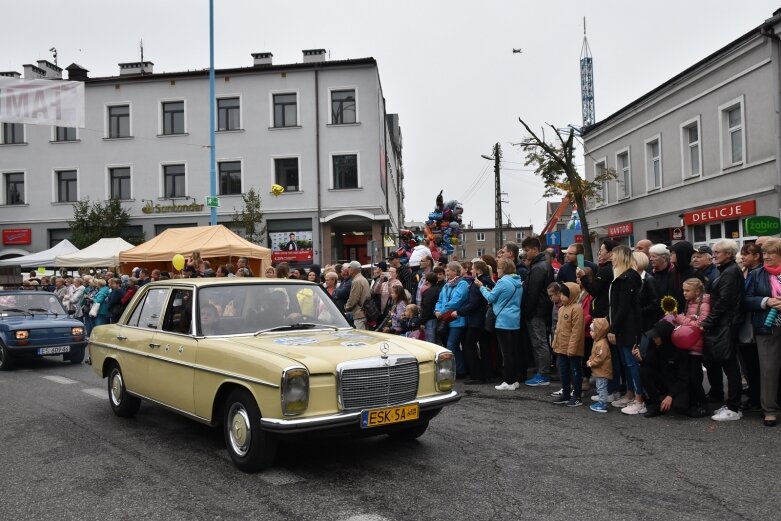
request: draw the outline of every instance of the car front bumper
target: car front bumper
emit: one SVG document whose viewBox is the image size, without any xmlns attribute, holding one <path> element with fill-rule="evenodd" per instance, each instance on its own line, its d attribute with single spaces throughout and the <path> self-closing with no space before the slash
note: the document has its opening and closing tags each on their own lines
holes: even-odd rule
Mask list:
<svg viewBox="0 0 781 521">
<path fill-rule="evenodd" d="M 357 430 L 361 430 L 359 425 L 362 411 L 358 410 L 323 416 L 285 419 L 267 418 L 261 418 L 261 429 L 278 434 L 295 434 L 312 431 L 327 431 L 327 430 L 353 427 Z M 436 415 L 444 406 L 455 403 L 462 398 L 455 390 L 449 393 L 421 398 L 407 403 L 419 403 L 421 419 L 429 419 Z M 395 424 L 394 427 L 398 427 L 402 424 Z M 374 428 L 369 430 L 374 432 Z M 380 433 L 379 429 L 375 432 Z"/>
<path fill-rule="evenodd" d="M 61 356 L 63 353 L 55 354 L 49 354 L 39 355 L 38 350 L 42 348 L 46 348 L 66 346 L 70 347 L 69 354 L 79 349 L 85 349 L 87 345 L 87 340 L 79 342 L 71 342 L 51 343 L 19 346 L 17 345 L 7 345 L 8 350 L 10 355 L 17 357 L 53 356 Z"/>
</svg>

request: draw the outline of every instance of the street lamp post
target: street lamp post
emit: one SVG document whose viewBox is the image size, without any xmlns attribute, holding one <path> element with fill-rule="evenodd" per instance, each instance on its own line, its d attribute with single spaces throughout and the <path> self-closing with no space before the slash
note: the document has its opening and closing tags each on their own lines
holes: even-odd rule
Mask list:
<svg viewBox="0 0 781 521">
<path fill-rule="evenodd" d="M 209 20 L 210 42 L 210 56 L 209 85 L 210 93 L 209 97 L 210 109 L 210 195 L 213 201 L 216 196 L 216 170 L 215 166 L 216 162 L 215 121 L 215 82 L 214 59 L 214 4 L 213 0 L 209 0 Z M 210 225 L 217 225 L 217 210 L 215 206 L 210 206 Z"/>
</svg>

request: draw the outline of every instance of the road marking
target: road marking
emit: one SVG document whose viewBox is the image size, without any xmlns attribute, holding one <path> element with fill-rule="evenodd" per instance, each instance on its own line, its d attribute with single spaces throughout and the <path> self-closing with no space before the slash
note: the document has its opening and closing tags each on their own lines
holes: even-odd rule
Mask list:
<svg viewBox="0 0 781 521">
<path fill-rule="evenodd" d="M 304 481 L 306 479 L 292 472 L 278 469 L 272 469 L 266 471 L 259 475 L 260 478 L 272 485 L 278 486 L 291 484 Z"/>
<path fill-rule="evenodd" d="M 75 380 L 59 376 L 42 376 L 42 378 L 52 381 L 56 383 L 65 384 L 70 384 L 79 383 Z"/>
<path fill-rule="evenodd" d="M 104 399 L 106 396 L 106 390 L 102 388 L 92 388 L 88 389 L 82 389 L 82 393 L 83 392 L 89 395 L 100 399 Z"/>
<path fill-rule="evenodd" d="M 354 515 L 346 519 L 345 521 L 390 521 L 390 519 L 379 515 L 373 514 L 357 514 L 359 515 Z"/>
</svg>

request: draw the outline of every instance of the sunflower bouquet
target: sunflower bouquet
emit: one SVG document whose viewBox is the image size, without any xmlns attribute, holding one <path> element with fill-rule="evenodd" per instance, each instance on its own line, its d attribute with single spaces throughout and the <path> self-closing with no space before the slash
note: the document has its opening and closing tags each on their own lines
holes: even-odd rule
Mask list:
<svg viewBox="0 0 781 521">
<path fill-rule="evenodd" d="M 667 295 L 662 297 L 660 306 L 663 311 L 666 315 L 677 314 L 678 310 L 678 302 L 672 295 Z"/>
</svg>

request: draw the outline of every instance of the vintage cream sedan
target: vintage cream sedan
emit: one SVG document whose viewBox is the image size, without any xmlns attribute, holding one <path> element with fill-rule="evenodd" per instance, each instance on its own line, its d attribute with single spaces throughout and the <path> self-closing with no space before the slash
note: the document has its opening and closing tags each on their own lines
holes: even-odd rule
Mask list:
<svg viewBox="0 0 781 521">
<path fill-rule="evenodd" d="M 319 431 L 360 433 L 366 435 L 385 434 L 403 439 L 415 439 L 424 433 L 435 414 L 461 397 L 454 391 L 455 367 L 452 352 L 430 343 L 385 334 L 354 330 L 321 286 L 303 281 L 245 278 L 215 278 L 162 281 L 142 286 L 116 324 L 95 327 L 89 340 L 90 362 L 98 375 L 108 379 L 109 405 L 118 416 L 131 417 L 137 412 L 142 398 L 207 424 L 222 427 L 230 458 L 243 471 L 256 471 L 272 464 L 279 437 Z"/>
</svg>

